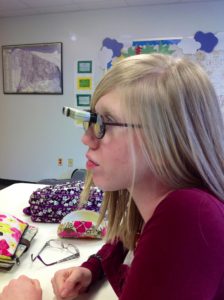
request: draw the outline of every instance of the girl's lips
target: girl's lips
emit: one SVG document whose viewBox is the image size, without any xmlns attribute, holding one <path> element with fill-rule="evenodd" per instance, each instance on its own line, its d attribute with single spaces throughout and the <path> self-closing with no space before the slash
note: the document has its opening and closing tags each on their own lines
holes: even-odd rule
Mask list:
<svg viewBox="0 0 224 300">
<path fill-rule="evenodd" d="M 98 166 L 96 163 L 88 159 L 86 163 L 86 169 L 89 170 L 90 170 Z"/>
</svg>

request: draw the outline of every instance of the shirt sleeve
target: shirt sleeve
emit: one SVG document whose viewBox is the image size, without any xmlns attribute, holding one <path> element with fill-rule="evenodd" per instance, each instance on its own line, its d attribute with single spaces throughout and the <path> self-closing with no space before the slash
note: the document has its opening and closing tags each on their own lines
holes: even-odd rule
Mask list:
<svg viewBox="0 0 224 300">
<path fill-rule="evenodd" d="M 117 241 L 113 243 L 107 243 L 98 251 L 96 255 L 91 256 L 87 261 L 82 264 L 82 267 L 88 268 L 92 273 L 92 280 L 91 285 L 102 278 L 105 275 L 118 297 L 120 296 L 129 267 L 123 264 L 124 259 L 128 251 L 123 247 L 122 241 Z"/>
<path fill-rule="evenodd" d="M 122 292 L 119 298 L 121 300 L 134 300 L 138 299 L 145 300 L 202 300 L 220 299 L 215 297 L 219 292 L 220 285 L 223 278 L 224 264 L 224 257 L 223 253 L 224 245 L 224 215 L 223 204 L 218 205 L 216 200 L 210 195 L 205 193 L 185 191 L 187 192 L 177 192 L 166 198 L 157 208 L 152 217 L 146 224 L 137 246 L 132 264 L 126 278 Z"/>
</svg>

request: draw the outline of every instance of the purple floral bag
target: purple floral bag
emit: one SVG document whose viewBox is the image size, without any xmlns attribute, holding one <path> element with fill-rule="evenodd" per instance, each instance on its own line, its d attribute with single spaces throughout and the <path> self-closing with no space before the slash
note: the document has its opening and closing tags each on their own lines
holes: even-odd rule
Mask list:
<svg viewBox="0 0 224 300">
<path fill-rule="evenodd" d="M 60 223 L 60 222 L 64 216 L 73 211 L 78 209 L 79 202 L 81 193 L 83 189 L 84 183 L 83 181 L 74 181 L 70 183 L 59 184 L 47 186 L 43 188 L 39 188 L 32 193 L 29 200 L 30 207 L 24 208 L 23 212 L 27 215 L 31 216 L 31 220 L 34 222 L 55 223 Z M 90 195 L 88 201 L 82 208 L 93 211 L 98 212 L 102 203 L 103 193 L 100 189 L 96 187 L 92 187 L 90 191 Z"/>
</svg>

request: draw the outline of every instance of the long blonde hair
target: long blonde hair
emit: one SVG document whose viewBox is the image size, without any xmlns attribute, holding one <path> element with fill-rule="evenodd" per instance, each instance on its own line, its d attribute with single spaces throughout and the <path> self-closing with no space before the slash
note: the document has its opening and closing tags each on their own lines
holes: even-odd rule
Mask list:
<svg viewBox="0 0 224 300">
<path fill-rule="evenodd" d="M 104 95 L 116 88 L 121 91 L 123 98 L 122 106 L 126 114 L 126 122 L 131 123 L 136 122 L 142 126 L 142 130 L 136 130 L 137 135 L 141 141 L 142 151 L 146 158 L 150 168 L 155 176 L 174 190 L 189 187 L 206 188 L 219 198 L 224 201 L 224 128 L 223 119 L 215 91 L 205 71 L 198 65 L 184 58 L 174 58 L 168 55 L 156 54 L 143 54 L 127 58 L 117 63 L 103 78 L 98 85 L 93 96 L 91 109 L 93 110 L 98 100 Z M 127 190 L 112 192 L 105 192 L 100 222 L 106 212 L 109 219 L 107 239 L 113 240 L 119 237 L 128 249 L 134 249 L 136 235 L 141 228 L 143 221 L 131 196 Z M 82 199 L 88 199 L 89 187 L 93 184 L 91 174 L 88 174 Z"/>
</svg>

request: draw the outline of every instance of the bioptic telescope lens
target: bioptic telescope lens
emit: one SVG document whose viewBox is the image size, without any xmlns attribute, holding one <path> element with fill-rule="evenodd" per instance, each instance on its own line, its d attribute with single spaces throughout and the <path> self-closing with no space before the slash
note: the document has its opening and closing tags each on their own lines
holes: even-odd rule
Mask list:
<svg viewBox="0 0 224 300">
<path fill-rule="evenodd" d="M 62 111 L 64 115 L 73 119 L 76 121 L 80 121 L 82 122 L 84 121 L 89 122 L 91 117 L 91 113 L 86 111 L 77 109 L 75 108 L 67 107 L 63 107 L 63 109 Z"/>
<path fill-rule="evenodd" d="M 63 107 L 63 109 L 62 111 L 64 115 L 71 118 L 75 121 L 76 125 L 82 125 L 84 121 L 85 122 L 88 122 L 89 124 L 93 123 L 93 124 L 97 123 L 97 119 L 100 117 L 97 114 L 92 112 L 78 109 L 69 107 Z"/>
</svg>

